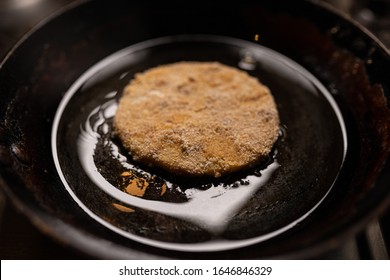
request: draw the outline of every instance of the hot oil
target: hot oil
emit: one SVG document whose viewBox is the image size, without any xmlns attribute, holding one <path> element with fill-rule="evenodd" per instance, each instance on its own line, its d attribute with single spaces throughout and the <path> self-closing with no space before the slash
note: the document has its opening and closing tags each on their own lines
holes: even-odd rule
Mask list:
<svg viewBox="0 0 390 280">
<path fill-rule="evenodd" d="M 287 58 L 261 46 L 240 40 L 208 36 L 179 37 L 154 40 L 130 47 L 102 61 L 85 74 L 68 92 L 58 113 L 57 142 L 59 167 L 69 192 L 84 210 L 97 221 L 112 230 L 131 239 L 154 246 L 178 250 L 197 251 L 209 251 L 235 248 L 263 241 L 282 233 L 293 227 L 314 211 L 327 195 L 335 183 L 346 153 L 346 135 L 341 113 L 331 95 L 310 73 Z M 136 73 L 158 65 L 184 60 L 189 61 L 218 61 L 241 69 L 256 77 L 272 90 L 279 112 L 281 121 L 280 136 L 268 160 L 257 165 L 217 180 L 213 178 L 179 178 L 161 170 L 137 164 L 123 148 L 113 133 L 112 122 L 123 89 Z"/>
<path fill-rule="evenodd" d="M 95 170 L 98 170 L 101 176 L 95 183 L 100 185 L 105 179 L 106 191 L 114 197 L 116 189 L 135 197 L 151 200 L 168 202 L 170 204 L 162 205 L 150 203 L 146 207 L 143 201 L 132 201 L 124 199 L 122 202 L 134 205 L 174 217 L 193 222 L 213 233 L 218 233 L 225 229 L 227 223 L 230 219 L 256 190 L 265 184 L 268 178 L 278 166 L 276 158 L 276 150 L 271 153 L 268 160 L 249 169 L 220 179 L 210 178 L 197 178 L 175 177 L 166 172 L 151 167 L 143 166 L 133 161 L 128 153 L 121 145 L 120 141 L 116 139 L 113 130 L 112 123 L 117 105 L 115 97 L 110 94 L 106 102 L 94 109 L 82 126 L 81 132 L 78 143 L 81 160 L 84 169 L 90 177 L 96 179 Z M 236 190 L 240 186 L 245 189 Z M 177 205 L 171 203 L 183 203 Z M 122 197 L 117 197 L 120 201 Z"/>
</svg>

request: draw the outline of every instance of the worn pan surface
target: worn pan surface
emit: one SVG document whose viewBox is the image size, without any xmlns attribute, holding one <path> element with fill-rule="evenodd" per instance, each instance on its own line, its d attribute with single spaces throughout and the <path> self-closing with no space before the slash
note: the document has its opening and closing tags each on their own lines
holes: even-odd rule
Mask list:
<svg viewBox="0 0 390 280">
<path fill-rule="evenodd" d="M 0 142 L 1 186 L 13 201 L 40 229 L 64 243 L 92 256 L 103 258 L 304 258 L 314 256 L 336 246 L 359 230 L 386 209 L 390 199 L 390 138 L 389 87 L 390 57 L 385 48 L 364 30 L 343 16 L 317 3 L 302 1 L 244 1 L 237 4 L 200 2 L 191 5 L 177 1 L 154 3 L 150 1 L 110 1 L 109 5 L 98 0 L 76 4 L 42 24 L 24 38 L 7 56 L 0 69 Z M 281 117 L 281 135 L 268 161 L 221 180 L 180 178 L 132 162 L 111 134 L 111 118 L 123 86 L 138 72 L 156 65 L 182 60 L 218 61 L 237 67 L 260 79 L 272 89 Z M 143 198 L 128 196 L 120 186 L 127 178 L 120 175 L 129 170 L 140 179 L 151 180 Z M 203 200 L 198 197 L 208 192 L 209 196 Z"/>
</svg>

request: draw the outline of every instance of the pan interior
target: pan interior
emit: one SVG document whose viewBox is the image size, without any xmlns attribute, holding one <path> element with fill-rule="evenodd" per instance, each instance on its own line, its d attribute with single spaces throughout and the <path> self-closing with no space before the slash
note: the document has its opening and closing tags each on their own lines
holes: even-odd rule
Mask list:
<svg viewBox="0 0 390 280">
<path fill-rule="evenodd" d="M 52 138 L 53 157 L 64 186 L 78 205 L 95 220 L 118 234 L 142 243 L 162 248 L 185 251 L 215 251 L 243 247 L 270 239 L 296 226 L 313 212 L 333 188 L 337 187 L 337 178 L 345 158 L 347 138 L 341 112 L 331 95 L 314 76 L 293 61 L 256 43 L 216 36 L 169 36 L 137 44 L 120 51 L 98 63 L 77 80 L 65 95 L 58 109 L 53 127 Z M 158 65 L 180 61 L 216 61 L 241 69 L 256 77 L 272 90 L 279 112 L 281 121 L 280 136 L 268 160 L 250 169 L 218 179 L 177 178 L 163 171 L 136 164 L 112 133 L 112 120 L 123 89 L 137 73 Z"/>
</svg>

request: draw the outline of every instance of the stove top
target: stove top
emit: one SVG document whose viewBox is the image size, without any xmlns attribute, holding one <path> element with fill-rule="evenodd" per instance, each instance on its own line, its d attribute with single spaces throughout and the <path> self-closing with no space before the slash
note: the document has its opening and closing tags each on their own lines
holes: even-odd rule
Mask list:
<svg viewBox="0 0 390 280">
<path fill-rule="evenodd" d="M 0 191 L 0 259 L 82 259 L 91 258 L 48 237 L 35 228 L 25 216 L 17 212 Z M 0 4 L 0 58 L 4 57 L 8 51 L 24 34 L 41 20 L 52 13 L 75 0 L 2 0 Z M 389 259 L 390 241 L 390 210 L 378 221 L 372 221 L 365 231 L 348 241 L 342 246 L 326 254 L 317 256 L 318 259 Z M 349 14 L 373 32 L 384 44 L 390 48 L 390 0 L 362 0 L 358 1 L 348 0 L 324 0 L 342 11 Z"/>
</svg>

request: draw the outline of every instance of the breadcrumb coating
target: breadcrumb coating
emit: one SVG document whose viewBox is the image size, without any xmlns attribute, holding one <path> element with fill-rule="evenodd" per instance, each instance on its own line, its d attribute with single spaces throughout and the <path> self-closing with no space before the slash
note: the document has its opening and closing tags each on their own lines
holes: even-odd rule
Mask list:
<svg viewBox="0 0 390 280">
<path fill-rule="evenodd" d="M 153 68 L 136 75 L 126 88 L 120 100 L 114 121 L 114 131 L 135 161 L 161 168 L 174 174 L 190 176 L 209 176 L 218 177 L 253 165 L 268 156 L 279 134 L 279 118 L 277 108 L 270 90 L 256 79 L 245 72 L 216 62 L 179 62 Z"/>
</svg>

